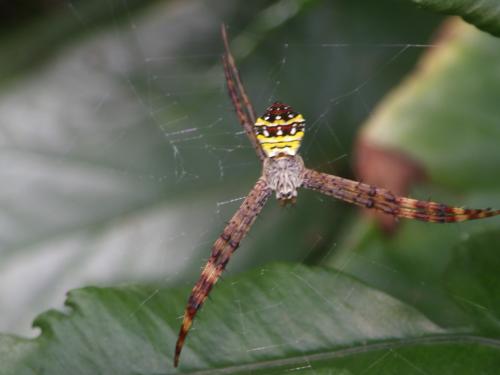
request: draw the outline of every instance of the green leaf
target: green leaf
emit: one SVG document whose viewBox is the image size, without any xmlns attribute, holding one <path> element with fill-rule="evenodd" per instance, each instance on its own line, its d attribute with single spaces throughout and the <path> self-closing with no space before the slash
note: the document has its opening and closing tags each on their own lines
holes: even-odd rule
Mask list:
<svg viewBox="0 0 500 375">
<path fill-rule="evenodd" d="M 465 20 L 483 30 L 500 37 L 500 7 L 497 0 L 481 0 L 483 1 L 472 0 L 409 0 L 412 2 L 423 8 L 445 14 L 449 14 L 461 16 Z"/>
<path fill-rule="evenodd" d="M 464 309 L 479 331 L 484 334 L 496 337 L 500 337 L 500 301 L 498 297 L 500 288 L 500 254 L 494 244 L 500 243 L 500 231 L 495 231 L 473 236 L 462 243 L 454 249 L 454 257 L 446 272 L 446 284 L 448 292 L 458 305 Z"/>
<path fill-rule="evenodd" d="M 500 207 L 500 176 L 497 171 L 500 160 L 499 148 L 500 140 L 500 109 L 496 100 L 500 95 L 500 89 L 497 84 L 500 61 L 500 41 L 458 20 L 454 20 L 445 25 L 435 47 L 426 54 L 416 70 L 383 101 L 361 132 L 361 142 L 377 150 L 407 157 L 420 166 L 427 178 L 424 185 L 415 186 L 404 194 L 420 199 L 429 199 L 455 205 L 481 208 Z M 451 327 L 473 324 L 470 313 L 459 307 L 443 284 L 454 255 L 454 248 L 473 235 L 489 230 L 500 230 L 500 218 L 449 225 L 439 225 L 401 220 L 396 233 L 390 238 L 384 236 L 364 220 L 354 219 L 327 264 L 343 269 L 370 284 L 416 307 L 441 325 Z M 387 165 L 372 158 L 362 167 L 382 172 L 389 182 L 400 178 Z M 494 248 L 490 246 L 482 250 L 491 252 Z M 485 331 L 476 327 L 477 332 Z"/>
<path fill-rule="evenodd" d="M 3 334 L 0 337 L 0 357 L 1 363 L 0 374 L 17 374 L 20 367 L 19 364 L 29 355 L 37 350 L 38 346 L 34 340 L 30 340 Z"/>
<path fill-rule="evenodd" d="M 453 20 L 440 32 L 445 36 L 437 41 L 437 46 L 429 51 L 419 65 L 418 69 L 384 100 L 374 115 L 364 127 L 362 134 L 364 141 L 381 148 L 398 151 L 410 157 L 423 167 L 426 175 L 436 184 L 452 188 L 458 191 L 479 191 L 488 189 L 495 192 L 500 184 L 500 175 L 496 172 L 500 161 L 499 145 L 500 141 L 500 107 L 497 99 L 500 95 L 500 86 L 498 82 L 498 67 L 500 63 L 500 40 L 478 31 L 474 28 L 457 20 Z"/>
<path fill-rule="evenodd" d="M 477 351 L 477 357 L 459 362 L 469 370 L 478 365 L 487 373 L 492 374 L 500 357 L 500 342 L 455 335 L 440 328 L 412 308 L 342 273 L 330 270 L 293 265 L 272 265 L 219 284 L 213 294 L 213 298 L 201 311 L 190 334 L 182 356 L 180 371 L 225 368 L 230 372 L 253 370 L 267 373 L 300 367 L 311 368 L 333 367 L 340 373 L 377 373 L 386 369 L 412 372 L 419 368 L 450 373 L 443 364 L 464 351 Z M 148 374 L 173 372 L 171 357 L 182 312 L 189 290 L 170 290 L 139 287 L 118 288 L 86 288 L 70 292 L 66 303 L 70 308 L 68 315 L 54 311 L 45 312 L 34 323 L 42 329 L 41 336 L 26 344 L 24 359 L 9 352 L 2 352 L 1 362 L 12 366 L 20 374 L 96 374 Z"/>
</svg>

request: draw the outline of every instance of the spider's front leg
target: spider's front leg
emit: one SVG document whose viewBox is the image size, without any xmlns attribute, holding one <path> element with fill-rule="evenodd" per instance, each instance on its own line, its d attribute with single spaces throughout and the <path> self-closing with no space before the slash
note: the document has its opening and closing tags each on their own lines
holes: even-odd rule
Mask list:
<svg viewBox="0 0 500 375">
<path fill-rule="evenodd" d="M 365 208 L 374 209 L 396 217 L 415 219 L 428 222 L 443 223 L 456 222 L 483 218 L 500 215 L 500 210 L 482 209 L 469 209 L 449 206 L 444 204 L 430 201 L 423 201 L 410 198 L 396 196 L 388 190 L 359 182 L 319 172 L 309 169 L 305 169 L 303 183 L 303 187 L 313 190 L 318 191 L 322 193 Z"/>
<path fill-rule="evenodd" d="M 264 206 L 272 191 L 264 178 L 260 178 L 243 202 L 239 209 L 233 216 L 213 246 L 211 255 L 203 269 L 199 279 L 193 288 L 191 293 L 184 313 L 183 320 L 175 347 L 174 366 L 178 366 L 180 354 L 185 340 L 197 311 L 201 308 L 213 287 L 220 277 L 226 266 L 230 258 L 248 232 L 251 226 Z"/>
</svg>

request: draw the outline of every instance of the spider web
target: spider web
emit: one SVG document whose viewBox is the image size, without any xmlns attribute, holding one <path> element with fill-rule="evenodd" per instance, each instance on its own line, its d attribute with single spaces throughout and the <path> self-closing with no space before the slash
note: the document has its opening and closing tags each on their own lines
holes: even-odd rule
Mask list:
<svg viewBox="0 0 500 375">
<path fill-rule="evenodd" d="M 87 39 L 64 55 L 55 57 L 32 82 L 21 84 L 3 99 L 4 116 L 16 119 L 4 128 L 4 142 L 12 142 L 22 154 L 5 174 L 10 177 L 10 195 L 19 194 L 20 185 L 48 186 L 46 196 L 22 186 L 31 199 L 21 203 L 17 210 L 36 208 L 42 215 L 51 214 L 47 224 L 33 212 L 33 228 L 24 238 L 6 231 L 4 241 L 6 246 L 3 276 L 17 297 L 5 290 L 5 301 L 32 299 L 10 285 L 22 285 L 27 289 L 57 289 L 60 296 L 71 287 L 93 282 L 130 281 L 153 275 L 165 281 L 182 277 L 192 259 L 205 258 L 214 236 L 235 209 L 259 173 L 259 166 L 227 100 L 217 47 L 204 48 L 202 38 L 192 38 L 197 45 L 187 53 L 182 50 L 183 44 L 191 43 L 187 34 L 203 35 L 209 30 L 216 30 L 219 22 L 216 15 L 183 29 L 175 25 L 180 40 L 166 41 L 161 36 L 173 32 L 164 16 L 152 14 L 136 17 L 130 14 L 125 23 Z M 363 96 L 363 89 L 387 66 L 394 62 L 408 49 L 426 47 L 412 44 L 376 44 L 326 43 L 302 45 L 298 43 L 287 42 L 275 46 L 277 59 L 257 82 L 251 77 L 248 88 L 256 96 L 255 105 L 258 110 L 288 91 L 283 83 L 292 64 L 300 64 L 296 54 L 324 55 L 337 70 L 346 49 L 371 47 L 382 53 L 376 59 L 376 69 L 367 72 L 353 85 L 333 90 L 326 88 L 328 95 L 317 94 L 319 114 L 309 119 L 308 140 L 303 152 L 306 160 L 321 131 L 328 139 L 319 146 L 321 159 L 327 163 L 346 158 L 346 148 L 337 132 L 338 126 L 329 114 L 347 101 L 361 103 L 365 115 L 372 110 Z M 198 19 L 205 6 L 190 6 L 171 12 L 170 18 L 180 17 Z M 83 24 L 88 22 L 73 2 L 65 2 L 70 14 Z M 82 206 L 94 194 L 99 200 L 87 210 Z M 238 254 L 235 264 L 249 262 L 245 254 Z M 17 306 L 7 303 L 12 311 L 20 311 L 24 300 Z M 74 262 L 86 264 L 75 275 Z M 35 251 L 17 251 L 29 247 L 31 241 L 35 242 Z M 30 124 L 38 119 L 38 130 L 32 131 Z M 61 99 L 71 94 L 71 105 Z M 9 329 L 18 324 L 7 320 Z M 63 203 L 57 195 L 68 195 Z M 272 213 L 270 220 L 277 220 L 277 213 Z M 10 136 L 15 129 L 17 140 Z M 63 229 L 70 235 L 60 236 Z M 9 262 L 21 265 L 14 268 Z"/>
<path fill-rule="evenodd" d="M 85 285 L 148 282 L 191 286 L 207 257 L 213 241 L 259 175 L 260 166 L 236 118 L 227 97 L 220 59 L 219 23 L 234 14 L 236 7 L 220 3 L 210 13 L 208 2 L 187 2 L 181 5 L 162 4 L 138 14 L 127 9 L 125 20 L 112 15 L 113 26 L 104 28 L 55 54 L 30 79 L 22 79 L 1 95 L 0 112 L 6 121 L 0 136 L 5 148 L 3 176 L 10 183 L 3 189 L 2 245 L 0 273 L 0 331 L 33 335 L 30 325 L 34 315 L 48 308 L 61 306 L 66 290 Z M 428 31 L 419 30 L 413 43 L 386 39 L 399 27 L 400 17 L 379 34 L 365 26 L 360 12 L 345 4 L 319 6 L 307 13 L 298 0 L 293 7 L 282 2 L 252 10 L 261 18 L 276 21 L 269 38 L 262 41 L 250 22 L 246 32 L 232 26 L 229 30 L 246 87 L 259 114 L 274 99 L 287 102 L 305 115 L 308 127 L 302 154 L 308 166 L 330 172 L 347 173 L 357 127 L 371 114 L 377 102 L 410 69 L 422 51 L 435 46 L 427 43 Z M 331 231 L 332 226 L 351 221 L 355 212 L 321 196 L 304 193 L 295 208 L 283 210 L 271 201 L 229 266 L 230 273 L 276 260 L 304 261 L 317 254 L 327 260 L 336 251 L 338 230 Z M 387 284 L 400 275 L 402 270 L 353 252 L 342 256 L 336 267 L 347 270 L 353 261 L 388 272 Z M 333 40 L 314 30 L 311 19 L 326 25 L 323 7 L 337 15 L 337 33 Z M 77 3 L 65 0 L 66 15 L 84 25 L 90 22 Z M 310 30 L 313 36 L 305 39 L 288 24 Z M 341 19 L 358 17 L 356 27 L 348 27 Z M 464 234 L 459 226 L 449 229 L 453 235 Z"/>
</svg>

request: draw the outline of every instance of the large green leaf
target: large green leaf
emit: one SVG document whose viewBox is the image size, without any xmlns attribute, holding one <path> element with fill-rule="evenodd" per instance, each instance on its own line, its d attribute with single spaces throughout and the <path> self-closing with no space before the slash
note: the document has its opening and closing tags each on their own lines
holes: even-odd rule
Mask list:
<svg viewBox="0 0 500 375">
<path fill-rule="evenodd" d="M 368 145 L 382 154 L 410 159 L 422 169 L 427 180 L 403 193 L 419 199 L 430 199 L 458 206 L 500 208 L 500 177 L 498 173 L 500 134 L 500 108 L 497 103 L 500 92 L 498 81 L 498 67 L 500 63 L 500 41 L 455 18 L 440 33 L 444 36 L 436 41 L 436 47 L 429 50 L 413 73 L 398 87 L 380 103 L 373 116 L 362 129 L 360 144 Z M 369 283 L 417 307 L 435 320 L 448 327 L 470 323 L 470 320 L 457 305 L 446 289 L 444 279 L 454 255 L 454 247 L 462 245 L 463 241 L 477 233 L 500 229 L 500 218 L 449 225 L 440 225 L 404 220 L 399 221 L 397 230 L 389 239 L 364 220 L 355 219 L 344 233 L 344 239 L 337 243 L 328 263 L 335 267 L 344 269 Z M 365 161 L 362 169 L 378 171 L 378 184 L 384 185 L 405 177 L 387 165 L 387 156 L 379 159 L 374 157 Z M 492 257 L 498 256 L 498 246 L 491 246 L 483 251 L 490 252 Z M 370 182 L 365 175 L 360 177 Z M 494 334 L 490 326 L 489 334 Z"/>
<path fill-rule="evenodd" d="M 497 0 L 484 0 L 480 1 L 474 0 L 409 0 L 421 7 L 445 14 L 459 15 L 469 22 L 481 29 L 497 36 L 500 36 L 500 7 Z"/>
<path fill-rule="evenodd" d="M 500 361 L 500 342 L 470 336 L 459 336 L 441 329 L 412 308 L 341 273 L 330 270 L 293 265 L 271 265 L 232 280 L 225 281 L 214 291 L 213 300 L 204 307 L 189 337 L 182 359 L 180 370 L 190 371 L 214 368 L 226 368 L 228 372 L 247 371 L 269 373 L 300 368 L 331 368 L 342 374 L 415 373 L 419 370 L 451 374 L 458 368 L 460 374 L 478 367 L 486 374 L 493 374 Z M 70 309 L 68 315 L 53 310 L 40 316 L 34 323 L 42 329 L 41 336 L 29 343 L 24 340 L 14 344 L 15 339 L 3 337 L 2 346 L 16 347 L 19 351 L 4 352 L 1 361 L 18 374 L 153 374 L 173 372 L 171 358 L 182 311 L 189 290 L 171 290 L 140 287 L 88 288 L 72 291 L 66 301 Z M 476 353 L 471 357 L 460 359 L 465 352 Z M 451 358 L 457 358 L 458 364 L 449 365 Z"/>
<path fill-rule="evenodd" d="M 500 95 L 500 87 L 498 83 L 498 67 L 500 63 L 500 40 L 482 32 L 457 19 L 448 23 L 441 32 L 444 36 L 436 41 L 437 46 L 429 51 L 415 72 L 383 101 L 372 118 L 365 124 L 362 134 L 364 141 L 382 148 L 398 151 L 409 156 L 423 167 L 427 176 L 437 184 L 450 187 L 457 191 L 495 190 L 500 184 L 500 177 L 496 170 L 500 160 L 499 144 L 500 140 L 500 109 L 497 99 Z"/>
<path fill-rule="evenodd" d="M 497 247 L 500 242 L 500 231 L 485 233 L 479 236 L 474 236 L 468 239 L 454 249 L 453 259 L 446 272 L 446 284 L 448 292 L 461 308 L 465 310 L 478 331 L 491 336 L 500 337 L 500 301 L 498 297 L 500 289 L 500 254 Z"/>
</svg>

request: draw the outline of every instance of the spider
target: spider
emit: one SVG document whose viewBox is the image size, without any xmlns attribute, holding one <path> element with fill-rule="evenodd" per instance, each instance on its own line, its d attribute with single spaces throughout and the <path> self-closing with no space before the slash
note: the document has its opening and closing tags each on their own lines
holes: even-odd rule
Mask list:
<svg viewBox="0 0 500 375">
<path fill-rule="evenodd" d="M 294 110 L 288 105 L 278 102 L 271 104 L 262 116 L 257 118 L 252 105 L 246 93 L 230 50 L 225 26 L 221 25 L 221 31 L 224 48 L 222 59 L 228 92 L 237 115 L 249 140 L 262 163 L 262 174 L 241 205 L 213 245 L 211 255 L 203 269 L 199 278 L 192 290 L 184 313 L 183 320 L 175 347 L 174 366 L 178 366 L 181 352 L 187 335 L 196 314 L 203 304 L 224 270 L 229 260 L 245 236 L 273 192 L 280 203 L 284 205 L 295 202 L 298 188 L 310 189 L 362 207 L 377 210 L 397 218 L 406 218 L 435 223 L 448 223 L 490 217 L 500 214 L 500 210 L 458 208 L 435 202 L 419 200 L 397 196 L 386 189 L 305 168 L 303 160 L 298 153 L 305 129 L 305 121 L 302 115 Z"/>
</svg>

